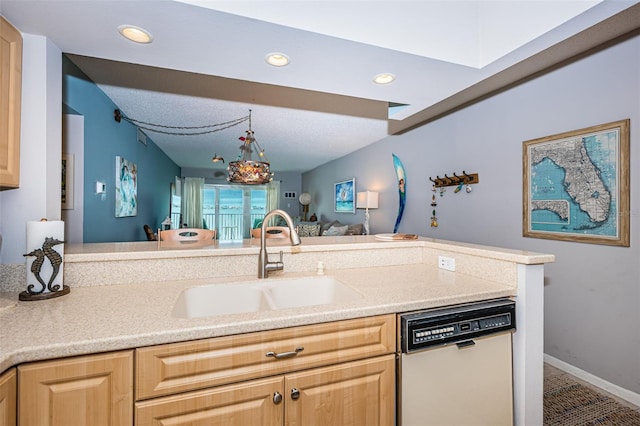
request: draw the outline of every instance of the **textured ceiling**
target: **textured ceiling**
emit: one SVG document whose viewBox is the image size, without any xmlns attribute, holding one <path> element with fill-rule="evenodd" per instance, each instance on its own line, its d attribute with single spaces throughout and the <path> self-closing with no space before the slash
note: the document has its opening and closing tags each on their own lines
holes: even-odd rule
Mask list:
<svg viewBox="0 0 640 426">
<path fill-rule="evenodd" d="M 173 1 L 44 1 L 2 0 L 0 12 L 24 33 L 45 35 L 64 52 L 130 117 L 144 121 L 179 126 L 191 126 L 225 122 L 245 116 L 251 108 L 253 131 L 276 171 L 306 171 L 377 141 L 417 125 L 588 50 L 639 26 L 637 1 L 397 1 L 258 1 L 198 2 L 201 6 Z M 146 132 L 177 164 L 183 167 L 223 168 L 210 162 L 214 152 L 233 161 L 247 123 L 206 136 L 170 136 Z M 123 23 L 144 27 L 154 35 L 154 42 L 143 46 L 123 39 L 115 29 Z M 265 54 L 281 50 L 293 59 L 289 66 L 275 69 L 264 62 Z M 398 79 L 384 87 L 371 82 L 374 74 L 391 71 Z M 388 120 L 388 102 L 408 105 Z"/>
</svg>

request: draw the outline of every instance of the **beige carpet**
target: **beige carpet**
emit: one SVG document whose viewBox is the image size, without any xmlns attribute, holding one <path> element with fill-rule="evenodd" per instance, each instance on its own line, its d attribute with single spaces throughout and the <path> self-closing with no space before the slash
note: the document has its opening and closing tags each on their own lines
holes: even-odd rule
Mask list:
<svg viewBox="0 0 640 426">
<path fill-rule="evenodd" d="M 616 402 L 615 400 L 577 382 L 567 375 L 545 376 L 544 383 L 544 426 L 550 426 L 554 425 L 563 426 L 601 425 L 622 426 L 640 426 L 640 412 Z"/>
</svg>

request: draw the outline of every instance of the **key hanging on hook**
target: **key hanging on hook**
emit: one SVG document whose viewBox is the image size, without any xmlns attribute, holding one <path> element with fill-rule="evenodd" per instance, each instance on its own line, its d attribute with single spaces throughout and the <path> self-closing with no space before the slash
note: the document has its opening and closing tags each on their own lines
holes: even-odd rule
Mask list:
<svg viewBox="0 0 640 426">
<path fill-rule="evenodd" d="M 436 195 L 437 190 L 435 184 L 432 187 L 432 192 L 433 192 L 431 201 L 431 205 L 432 207 L 436 207 L 437 206 Z"/>
<path fill-rule="evenodd" d="M 439 227 L 438 226 L 438 224 L 436 215 L 436 211 L 435 209 L 432 211 L 431 222 L 430 226 L 433 228 Z"/>
</svg>

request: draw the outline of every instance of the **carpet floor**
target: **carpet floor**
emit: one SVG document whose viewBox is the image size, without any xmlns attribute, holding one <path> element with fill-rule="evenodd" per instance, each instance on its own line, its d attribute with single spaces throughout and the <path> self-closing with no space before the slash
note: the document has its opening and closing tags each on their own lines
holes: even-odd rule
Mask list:
<svg viewBox="0 0 640 426">
<path fill-rule="evenodd" d="M 544 426 L 575 426 L 598 425 L 625 426 L 640 426 L 640 412 L 619 403 L 613 399 L 577 382 L 567 375 L 545 376 L 544 383 Z"/>
</svg>

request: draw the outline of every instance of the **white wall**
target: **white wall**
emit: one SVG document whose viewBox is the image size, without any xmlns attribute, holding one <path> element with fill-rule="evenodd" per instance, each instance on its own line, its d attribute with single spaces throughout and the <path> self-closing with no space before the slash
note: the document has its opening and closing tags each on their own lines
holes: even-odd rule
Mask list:
<svg viewBox="0 0 640 426">
<path fill-rule="evenodd" d="M 303 175 L 303 190 L 317 195 L 311 209 L 345 222 L 364 220 L 362 211 L 350 216 L 332 214 L 332 183 L 343 178 L 356 177 L 357 190 L 370 189 L 380 191 L 379 209 L 371 211 L 372 233 L 391 232 L 395 220 L 398 198 L 391 153 L 396 153 L 403 162 L 407 173 L 407 205 L 400 231 L 446 239 L 556 254 L 556 263 L 545 266 L 545 353 L 633 392 L 640 393 L 640 231 L 638 200 L 640 196 L 638 169 L 640 162 L 640 36 L 636 36 L 402 135 L 392 136 L 376 144 Z M 627 248 L 527 238 L 522 238 L 522 141 L 618 120 L 631 118 L 631 247 Z M 454 194 L 451 186 L 442 198 L 438 197 L 437 213 L 440 225 L 437 229 L 430 228 L 431 177 L 458 172 L 479 173 L 479 184 L 473 186 L 473 192 Z M 427 83 L 420 90 L 429 90 Z"/>
<path fill-rule="evenodd" d="M 0 233 L 3 237 L 2 249 L 0 253 L 0 264 L 25 264 L 23 255 L 26 245 L 26 222 L 46 217 L 50 220 L 60 220 L 61 146 L 61 111 L 62 107 L 61 94 L 62 78 L 61 51 L 45 37 L 27 34 L 23 34 L 22 97 L 21 121 L 20 172 L 20 187 L 16 189 L 0 192 Z"/>
</svg>

